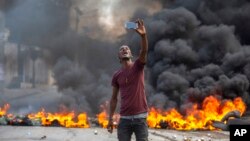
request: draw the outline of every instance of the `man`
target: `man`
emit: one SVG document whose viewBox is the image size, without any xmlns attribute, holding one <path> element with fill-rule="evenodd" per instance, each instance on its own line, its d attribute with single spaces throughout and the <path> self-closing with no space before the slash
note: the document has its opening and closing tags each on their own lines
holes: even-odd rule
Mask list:
<svg viewBox="0 0 250 141">
<path fill-rule="evenodd" d="M 117 104 L 118 97 L 118 93 L 120 92 L 121 100 L 120 115 L 120 119 L 117 130 L 118 132 L 118 137 L 119 141 L 130 141 L 133 133 L 134 133 L 137 141 L 148 141 L 148 126 L 146 121 L 148 109 L 145 92 L 144 85 L 144 67 L 147 61 L 148 43 L 146 34 L 146 30 L 144 24 L 142 20 L 137 20 L 138 28 L 134 30 L 141 36 L 142 41 L 141 43 L 142 45 L 139 56 L 133 63 L 132 58 L 132 54 L 130 49 L 128 46 L 124 45 L 120 47 L 118 55 L 122 67 L 113 75 L 112 82 L 113 89 L 112 96 L 110 103 L 110 109 L 108 130 L 111 134 L 113 130 L 113 123 L 112 118 L 116 108 Z"/>
</svg>

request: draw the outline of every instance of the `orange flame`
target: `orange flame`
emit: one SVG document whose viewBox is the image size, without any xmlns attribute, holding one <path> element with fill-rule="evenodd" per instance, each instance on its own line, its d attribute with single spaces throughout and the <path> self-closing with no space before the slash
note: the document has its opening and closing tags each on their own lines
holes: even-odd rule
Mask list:
<svg viewBox="0 0 250 141">
<path fill-rule="evenodd" d="M 103 111 L 97 115 L 97 117 L 99 125 L 100 125 L 104 128 L 107 128 L 108 122 L 108 117 L 107 112 Z"/>
<path fill-rule="evenodd" d="M 88 118 L 86 113 L 82 113 L 77 116 L 77 122 L 75 122 L 75 114 L 74 112 L 66 113 L 46 113 L 44 109 L 40 110 L 42 111 L 35 113 L 37 114 L 29 114 L 28 117 L 30 119 L 35 119 L 40 118 L 42 123 L 42 125 L 47 126 L 54 125 L 52 124 L 56 121 L 62 126 L 69 128 L 75 127 L 82 128 L 88 128 L 90 127 L 88 123 Z"/>
<path fill-rule="evenodd" d="M 236 98 L 232 101 L 233 100 L 221 100 L 213 96 L 210 96 L 205 98 L 202 104 L 200 105 L 196 103 L 190 108 L 186 111 L 186 115 L 183 115 L 174 108 L 166 111 L 163 111 L 159 109 L 154 108 L 150 108 L 149 113 L 147 120 L 148 126 L 151 128 L 163 128 L 163 124 L 169 128 L 179 130 L 215 130 L 215 128 L 211 125 L 211 121 L 215 120 L 219 121 L 229 112 L 234 110 L 238 110 L 242 116 L 246 109 L 246 105 L 240 97 Z M 54 124 L 58 124 L 62 126 L 71 128 L 72 127 L 85 128 L 89 128 L 90 126 L 88 122 L 88 117 L 86 113 L 81 113 L 76 117 L 74 112 L 50 113 L 43 109 L 36 113 L 27 114 L 29 119 L 40 119 L 43 126 L 50 126 Z M 106 128 L 108 124 L 107 103 L 103 107 L 103 111 L 97 115 L 99 125 L 100 125 L 104 128 Z M 0 116 L 15 117 L 11 114 L 7 114 L 8 109 L 10 108 L 10 104 L 5 104 L 3 108 L 0 107 Z M 115 128 L 119 121 L 120 115 L 116 113 L 113 115 L 114 126 Z"/>
<path fill-rule="evenodd" d="M 0 107 L 0 116 L 2 116 L 6 115 L 8 110 L 10 107 L 10 105 L 9 104 L 5 104 L 3 108 Z"/>
<path fill-rule="evenodd" d="M 43 108 L 42 110 L 34 114 L 35 113 L 28 114 L 28 118 L 32 120 L 33 119 L 39 119 L 41 120 L 41 124 L 45 126 L 50 126 L 54 124 L 56 124 L 60 125 L 64 127 L 71 128 L 75 127 L 82 128 L 89 128 L 90 126 L 88 123 L 88 117 L 86 113 L 81 113 L 76 117 L 74 112 L 70 112 L 66 113 L 67 112 L 61 113 L 53 113 L 45 112 L 45 111 Z M 7 112 L 10 107 L 10 105 L 9 104 L 5 104 L 3 108 L 0 107 L 0 116 L 7 116 L 8 118 L 12 118 L 15 116 L 12 114 L 7 114 Z M 55 123 L 56 122 L 58 123 Z"/>
<path fill-rule="evenodd" d="M 106 111 L 103 111 L 97 115 L 98 120 L 98 124 L 104 128 L 107 128 L 108 122 L 108 115 Z M 114 114 L 113 118 L 113 122 L 114 128 L 116 126 L 119 121 L 120 115 L 118 114 Z"/>
<path fill-rule="evenodd" d="M 186 115 L 185 116 L 180 113 L 175 109 L 173 108 L 166 111 L 163 111 L 159 109 L 154 108 L 150 108 L 149 113 L 147 120 L 148 126 L 151 128 L 163 128 L 161 127 L 165 124 L 168 128 L 179 130 L 216 130 L 216 128 L 211 125 L 212 123 L 211 121 L 215 120 L 220 121 L 227 113 L 231 111 L 236 110 L 240 111 L 241 115 L 245 112 L 246 108 L 246 106 L 242 99 L 239 97 L 234 99 L 233 101 L 229 100 L 221 100 L 217 98 L 214 96 L 209 96 L 204 99 L 200 109 L 198 104 L 193 104 L 191 108 L 186 111 Z M 108 123 L 108 116 L 105 109 L 99 114 L 97 115 L 98 121 L 100 125 L 104 128 L 106 128 Z M 119 116 L 119 114 L 116 114 L 113 116 L 118 117 L 115 122 L 118 122 Z"/>
<path fill-rule="evenodd" d="M 198 108 L 198 104 L 194 104 L 191 108 L 186 111 L 186 116 L 181 115 L 176 109 L 171 109 L 167 111 L 164 112 L 160 110 L 156 110 L 155 108 L 151 108 L 147 120 L 149 127 L 154 128 L 161 128 L 161 123 L 167 123 L 169 128 L 171 128 L 179 130 L 195 130 L 199 129 L 204 130 L 215 130 L 215 129 L 211 124 L 211 120 L 216 120 L 220 121 L 224 115 L 231 111 L 236 110 L 240 111 L 241 115 L 245 112 L 246 108 L 245 104 L 240 97 L 234 99 L 233 101 L 229 100 L 224 100 L 222 101 L 217 98 L 213 96 L 208 96 L 210 97 L 206 97 L 202 104 L 202 108 L 200 109 Z"/>
<path fill-rule="evenodd" d="M 109 117 L 107 112 L 108 106 L 108 101 L 107 101 L 102 105 L 100 107 L 102 110 L 102 112 L 96 115 L 98 120 L 98 124 L 104 128 L 107 128 L 108 124 L 109 120 L 108 122 Z M 120 115 L 116 113 L 113 115 L 113 124 L 115 128 L 116 126 L 119 121 Z"/>
</svg>

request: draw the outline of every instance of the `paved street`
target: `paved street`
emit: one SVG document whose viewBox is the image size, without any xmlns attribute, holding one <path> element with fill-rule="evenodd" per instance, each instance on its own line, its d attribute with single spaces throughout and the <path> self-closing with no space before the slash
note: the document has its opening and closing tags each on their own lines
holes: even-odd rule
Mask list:
<svg viewBox="0 0 250 141">
<path fill-rule="evenodd" d="M 37 140 L 52 141 L 117 141 L 117 133 L 115 129 L 113 134 L 108 133 L 105 128 L 94 127 L 85 129 L 79 128 L 73 128 L 51 127 L 44 127 L 12 126 L 0 126 L 0 141 L 33 141 Z M 207 141 L 211 140 L 212 141 L 229 141 L 229 132 L 213 131 L 180 131 L 160 129 L 149 129 L 149 141 L 184 141 L 186 137 L 186 139 L 190 139 L 193 141 Z M 132 141 L 135 141 L 134 136 Z"/>
</svg>

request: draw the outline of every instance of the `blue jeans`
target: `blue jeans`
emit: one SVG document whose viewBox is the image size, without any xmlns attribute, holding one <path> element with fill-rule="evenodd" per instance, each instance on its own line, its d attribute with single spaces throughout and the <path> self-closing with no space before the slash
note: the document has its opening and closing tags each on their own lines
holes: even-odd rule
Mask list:
<svg viewBox="0 0 250 141">
<path fill-rule="evenodd" d="M 131 137 L 133 133 L 135 133 L 136 141 L 148 141 L 148 126 L 146 120 L 146 118 L 142 118 L 128 119 L 123 119 L 121 118 L 119 123 L 118 126 L 118 137 L 119 141 L 131 141 Z"/>
</svg>

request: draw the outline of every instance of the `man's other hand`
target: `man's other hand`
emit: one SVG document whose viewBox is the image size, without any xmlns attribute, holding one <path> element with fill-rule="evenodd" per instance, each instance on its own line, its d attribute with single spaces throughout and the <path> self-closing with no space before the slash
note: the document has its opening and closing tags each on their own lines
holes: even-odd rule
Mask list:
<svg viewBox="0 0 250 141">
<path fill-rule="evenodd" d="M 113 121 L 111 120 L 109 120 L 109 122 L 107 126 L 107 128 L 108 132 L 112 133 L 113 131 Z"/>
</svg>

